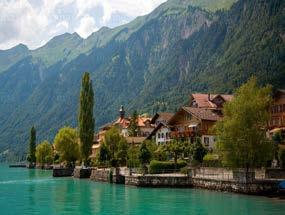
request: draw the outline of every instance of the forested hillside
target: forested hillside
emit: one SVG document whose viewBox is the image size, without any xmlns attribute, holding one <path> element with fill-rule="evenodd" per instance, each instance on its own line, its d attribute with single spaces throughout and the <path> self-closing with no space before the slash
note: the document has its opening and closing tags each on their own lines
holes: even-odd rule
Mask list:
<svg viewBox="0 0 285 215">
<path fill-rule="evenodd" d="M 183 104 L 188 102 L 188 97 L 191 92 L 211 92 L 230 93 L 253 75 L 257 76 L 260 84 L 271 84 L 276 88 L 285 86 L 285 72 L 284 63 L 285 59 L 284 0 L 240 0 L 230 7 L 234 0 L 205 1 L 183 0 L 170 0 L 154 10 L 151 14 L 136 19 L 131 23 L 112 29 L 106 27 L 94 33 L 88 39 L 82 39 L 76 34 L 65 34 L 54 38 L 43 47 L 33 51 L 21 46 L 10 50 L 0 52 L 0 134 L 0 151 L 3 157 L 21 155 L 26 149 L 29 128 L 33 125 L 38 129 L 39 141 L 46 138 L 52 140 L 56 131 L 64 125 L 76 126 L 79 94 L 80 80 L 84 71 L 91 71 L 95 93 L 95 106 L 96 128 L 114 118 L 120 105 L 124 104 L 129 112 L 134 109 L 151 114 L 156 111 L 169 110 L 174 110 Z"/>
</svg>

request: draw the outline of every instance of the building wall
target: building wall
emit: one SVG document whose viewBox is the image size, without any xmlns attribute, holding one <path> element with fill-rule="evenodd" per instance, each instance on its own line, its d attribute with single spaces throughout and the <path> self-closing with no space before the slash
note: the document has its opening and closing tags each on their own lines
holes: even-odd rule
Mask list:
<svg viewBox="0 0 285 215">
<path fill-rule="evenodd" d="M 201 140 L 202 138 L 202 143 L 204 147 L 210 149 L 214 149 L 215 147 L 215 139 L 216 139 L 214 135 L 202 135 Z"/>
<path fill-rule="evenodd" d="M 271 118 L 269 124 L 269 125 L 271 128 L 284 127 L 285 125 L 285 93 L 281 93 L 280 91 L 273 99 L 273 103 L 271 107 Z"/>
<path fill-rule="evenodd" d="M 170 141 L 171 140 L 170 137 L 170 129 L 166 127 L 161 127 L 156 133 L 155 139 L 156 143 L 156 144 L 160 145 L 161 144 L 165 144 L 165 143 Z"/>
</svg>

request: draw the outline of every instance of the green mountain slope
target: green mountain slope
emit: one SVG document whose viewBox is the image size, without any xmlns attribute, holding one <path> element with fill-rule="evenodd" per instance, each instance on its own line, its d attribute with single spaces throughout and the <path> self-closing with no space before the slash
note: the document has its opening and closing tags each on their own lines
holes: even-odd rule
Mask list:
<svg viewBox="0 0 285 215">
<path fill-rule="evenodd" d="M 17 62 L 23 59 L 29 55 L 30 53 L 30 52 L 26 45 L 20 44 L 8 50 L 0 50 L 0 73 L 6 70 L 11 66 Z"/>
<path fill-rule="evenodd" d="M 5 102 L 0 102 L 0 156 L 2 151 L 14 153 L 20 157 L 26 149 L 29 128 L 34 124 L 38 130 L 39 141 L 46 138 L 51 140 L 60 126 L 69 125 L 76 126 L 80 81 L 83 71 L 90 71 L 93 81 L 95 93 L 95 114 L 97 127 L 113 119 L 117 114 L 117 109 L 123 103 L 130 111 L 134 109 L 151 113 L 156 111 L 173 110 L 188 101 L 189 94 L 196 91 L 231 92 L 252 75 L 256 75 L 261 84 L 271 83 L 276 87 L 285 87 L 284 60 L 284 1 L 278 0 L 239 0 L 230 10 L 216 11 L 228 7 L 235 1 L 229 0 L 209 1 L 170 0 L 159 7 L 147 16 L 139 17 L 130 23 L 113 29 L 103 28 L 86 39 L 81 39 L 77 34 L 66 34 L 55 38 L 42 48 L 29 52 L 27 57 L 17 59 L 0 76 L 0 100 Z"/>
</svg>

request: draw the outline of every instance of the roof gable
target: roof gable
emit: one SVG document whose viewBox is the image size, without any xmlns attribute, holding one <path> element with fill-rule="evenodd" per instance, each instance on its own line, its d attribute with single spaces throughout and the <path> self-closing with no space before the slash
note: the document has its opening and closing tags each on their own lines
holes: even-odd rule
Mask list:
<svg viewBox="0 0 285 215">
<path fill-rule="evenodd" d="M 190 106 L 193 107 L 204 108 L 208 108 L 212 109 L 217 108 L 223 104 L 225 102 L 232 101 L 230 100 L 234 97 L 232 95 L 218 94 L 200 94 L 196 93 L 198 94 L 192 94 L 191 97 Z"/>
</svg>

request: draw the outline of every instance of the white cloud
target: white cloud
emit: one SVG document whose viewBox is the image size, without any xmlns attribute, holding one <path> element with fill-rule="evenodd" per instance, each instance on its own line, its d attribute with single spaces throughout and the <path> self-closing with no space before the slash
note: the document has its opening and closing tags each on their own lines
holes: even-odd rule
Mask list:
<svg viewBox="0 0 285 215">
<path fill-rule="evenodd" d="M 93 32 L 97 31 L 99 29 L 96 26 L 96 24 L 94 18 L 88 15 L 84 16 L 84 17 L 80 19 L 80 23 L 79 27 L 74 30 L 84 38 L 86 38 Z"/>
<path fill-rule="evenodd" d="M 75 31 L 79 33 L 82 37 L 86 37 L 103 26 L 108 26 L 113 27 L 128 22 L 138 16 L 144 15 L 150 12 L 161 3 L 167 0 L 0 0 L 0 49 L 6 49 L 21 43 L 28 45 L 32 49 L 40 46 L 46 41 L 59 34 L 67 32 L 73 33 Z"/>
<path fill-rule="evenodd" d="M 49 34 L 51 35 L 55 35 L 62 34 L 68 31 L 69 27 L 69 23 L 66 21 L 62 21 L 58 23 L 57 23 L 54 29 L 51 30 Z"/>
</svg>

